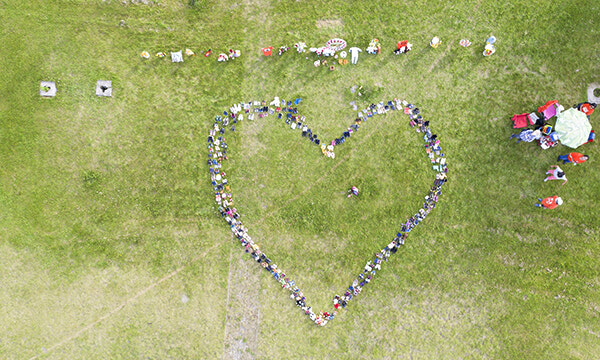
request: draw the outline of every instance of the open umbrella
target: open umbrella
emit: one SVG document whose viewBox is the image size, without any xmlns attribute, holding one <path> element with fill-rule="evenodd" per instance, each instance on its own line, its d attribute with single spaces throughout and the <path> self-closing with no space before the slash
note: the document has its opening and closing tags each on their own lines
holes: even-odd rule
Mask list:
<svg viewBox="0 0 600 360">
<path fill-rule="evenodd" d="M 582 112 L 574 108 L 570 108 L 558 114 L 555 129 L 559 136 L 560 141 L 564 145 L 572 148 L 576 148 L 587 142 L 592 127 L 586 115 Z"/>
</svg>

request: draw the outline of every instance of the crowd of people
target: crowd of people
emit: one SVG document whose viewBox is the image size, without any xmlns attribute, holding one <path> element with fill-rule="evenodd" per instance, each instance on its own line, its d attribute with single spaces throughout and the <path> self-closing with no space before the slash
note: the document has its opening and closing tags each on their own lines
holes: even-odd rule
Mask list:
<svg viewBox="0 0 600 360">
<path fill-rule="evenodd" d="M 333 310 L 316 312 L 306 301 L 306 297 L 296 283 L 263 252 L 257 242 L 252 239 L 240 218 L 223 165 L 228 158 L 228 146 L 225 140 L 226 131 L 235 131 L 235 125 L 246 118 L 250 120 L 263 118 L 275 114 L 278 119 L 283 119 L 294 130 L 301 130 L 302 136 L 319 145 L 320 141 L 307 125 L 304 117 L 299 115 L 296 106 L 301 100 L 296 98 L 295 102 L 276 99 L 272 102 L 255 101 L 233 105 L 229 110 L 216 117 L 208 136 L 208 156 L 207 163 L 219 213 L 247 253 L 279 282 L 283 288 L 289 291 L 290 297 L 296 304 L 316 325 L 323 326 L 335 317 L 340 307 L 345 308 L 352 299 L 358 295 L 373 278 L 382 265 L 404 244 L 408 234 L 435 208 L 442 191 L 442 186 L 447 180 L 448 167 L 437 135 L 432 133 L 429 127 L 429 121 L 424 120 L 418 107 L 397 99 L 370 105 L 360 112 L 353 125 L 339 138 L 333 140 L 325 148 L 341 145 L 367 118 L 377 115 L 383 115 L 389 111 L 402 110 L 409 116 L 409 125 L 419 133 L 423 133 L 424 146 L 436 172 L 435 180 L 424 200 L 423 205 L 413 216 L 409 217 L 389 244 L 379 251 L 367 262 L 362 271 L 342 295 L 335 295 L 333 299 Z M 350 195 L 358 195 L 358 188 L 352 187 Z"/>
<path fill-rule="evenodd" d="M 560 137 L 556 131 L 553 131 L 553 126 L 547 121 L 565 110 L 556 100 L 551 100 L 542 105 L 535 112 L 514 115 L 512 119 L 513 123 L 513 128 L 523 128 L 520 133 L 512 134 L 510 139 L 517 139 L 517 143 L 522 142 L 537 142 L 542 149 L 546 149 L 557 146 L 560 141 Z M 586 162 L 590 156 L 576 152 L 572 152 L 567 154 L 558 156 L 557 161 L 564 164 L 571 163 L 575 165 Z M 539 199 L 534 205 L 537 207 L 545 209 L 554 209 L 563 204 L 563 199 L 557 195 Z M 544 179 L 544 183 L 550 180 L 563 180 L 562 186 L 567 183 L 567 179 L 565 171 L 558 165 L 552 165 L 546 173 L 547 177 Z M 589 118 L 596 108 L 596 103 L 585 102 L 576 104 L 572 107 L 585 114 Z M 595 134 L 593 129 L 587 138 L 588 143 L 594 142 Z"/>
</svg>

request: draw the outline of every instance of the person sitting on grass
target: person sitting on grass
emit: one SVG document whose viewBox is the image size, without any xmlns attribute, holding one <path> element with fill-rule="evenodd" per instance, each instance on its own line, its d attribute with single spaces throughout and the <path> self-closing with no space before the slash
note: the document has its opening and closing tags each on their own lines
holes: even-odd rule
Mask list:
<svg viewBox="0 0 600 360">
<path fill-rule="evenodd" d="M 356 186 L 352 186 L 352 187 L 348 192 L 348 193 L 347 197 L 349 198 L 353 196 L 358 196 L 359 192 L 358 188 Z"/>
<path fill-rule="evenodd" d="M 563 201 L 559 196 L 552 196 L 544 199 L 538 198 L 538 203 L 533 204 L 537 207 L 552 209 L 556 208 L 558 206 L 562 205 Z"/>
<path fill-rule="evenodd" d="M 551 174 L 543 181 L 545 182 L 549 180 L 564 180 L 563 185 L 568 181 L 563 170 L 557 165 L 552 165 L 550 169 L 545 173 L 547 174 Z"/>
</svg>

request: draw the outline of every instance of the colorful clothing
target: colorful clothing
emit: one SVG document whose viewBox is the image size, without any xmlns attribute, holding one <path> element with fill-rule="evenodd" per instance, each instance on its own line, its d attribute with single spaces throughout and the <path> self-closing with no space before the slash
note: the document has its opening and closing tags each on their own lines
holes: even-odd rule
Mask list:
<svg viewBox="0 0 600 360">
<path fill-rule="evenodd" d="M 559 106 L 558 102 L 557 100 L 548 101 L 548 102 L 542 106 L 538 108 L 538 112 L 542 113 L 543 114 L 545 119 L 547 120 L 551 118 L 557 114 L 557 110 Z"/>
<path fill-rule="evenodd" d="M 271 46 L 264 48 L 261 49 L 263 53 L 264 56 L 272 56 L 273 47 Z"/>
<path fill-rule="evenodd" d="M 517 143 L 522 141 L 527 142 L 531 142 L 535 140 L 537 140 L 541 138 L 541 132 L 538 130 L 532 130 L 530 129 L 526 130 L 521 131 L 521 133 L 517 134 L 512 134 L 511 139 L 519 137 L 518 138 Z"/>
<path fill-rule="evenodd" d="M 550 209 L 553 209 L 557 207 L 558 206 L 557 199 L 560 197 L 556 196 L 551 196 L 553 197 L 548 197 L 544 199 L 543 199 L 541 203 L 543 207 Z"/>
<path fill-rule="evenodd" d="M 576 108 L 580 111 L 585 113 L 588 117 L 594 112 L 595 106 L 588 102 L 584 102 L 577 105 Z"/>
<path fill-rule="evenodd" d="M 561 155 L 558 157 L 558 161 L 563 161 L 563 164 L 568 163 L 573 163 L 573 165 L 576 165 L 584 162 L 588 160 L 587 158 L 583 159 L 581 158 L 585 156 L 585 155 L 575 152 L 570 153 L 565 155 Z"/>
<path fill-rule="evenodd" d="M 529 117 L 528 114 L 524 113 L 526 114 L 518 114 L 513 116 L 512 119 L 513 123 L 513 128 L 523 128 L 528 126 L 528 122 L 532 125 L 534 124 Z"/>
<path fill-rule="evenodd" d="M 563 170 L 558 166 L 557 165 L 555 169 L 550 169 L 545 173 L 551 175 L 547 177 L 544 181 L 545 182 L 549 180 L 564 180 L 563 184 L 567 182 L 567 179 L 565 174 Z"/>
</svg>

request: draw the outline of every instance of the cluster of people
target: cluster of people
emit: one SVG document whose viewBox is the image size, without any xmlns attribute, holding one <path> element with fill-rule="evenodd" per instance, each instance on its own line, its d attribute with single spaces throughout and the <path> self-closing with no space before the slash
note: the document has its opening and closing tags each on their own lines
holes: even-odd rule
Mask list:
<svg viewBox="0 0 600 360">
<path fill-rule="evenodd" d="M 306 299 L 302 292 L 291 278 L 271 260 L 267 255 L 262 252 L 258 244 L 252 240 L 247 229 L 240 220 L 240 214 L 234 206 L 234 201 L 228 181 L 222 163 L 227 160 L 227 144 L 224 136 L 228 130 L 235 131 L 235 124 L 244 119 L 244 115 L 251 121 L 257 116 L 259 119 L 277 113 L 280 119 L 286 113 L 286 123 L 296 125 L 292 129 L 298 128 L 297 122 L 303 121 L 298 118 L 297 109 L 292 107 L 292 101 L 279 100 L 277 98 L 269 104 L 257 101 L 234 105 L 222 115 L 217 116 L 208 136 L 208 157 L 207 161 L 212 185 L 215 193 L 215 201 L 218 207 L 218 211 L 247 253 L 265 269 L 280 283 L 282 287 L 290 292 L 290 296 L 316 324 L 323 326 L 334 317 L 335 313 L 322 312 L 317 315 L 306 303 Z M 299 125 L 308 138 L 308 129 L 304 129 L 304 124 Z M 300 99 L 296 99 L 296 106 Z"/>
<path fill-rule="evenodd" d="M 513 128 L 524 128 L 520 133 L 511 135 L 510 139 L 517 139 L 517 143 L 522 142 L 532 142 L 536 141 L 542 149 L 546 149 L 556 146 L 561 139 L 559 135 L 547 121 L 563 112 L 564 107 L 559 104 L 557 100 L 551 100 L 542 105 L 535 112 L 514 115 L 512 119 L 513 123 Z M 558 156 L 557 161 L 564 164 L 569 163 L 575 165 L 583 163 L 589 159 L 589 156 L 576 152 Z M 534 205 L 537 207 L 547 209 L 553 209 L 563 204 L 563 199 L 556 195 L 543 198 L 538 198 L 538 200 Z M 568 182 L 565 171 L 558 165 L 552 165 L 546 172 L 547 177 L 543 181 L 558 180 L 563 181 L 562 186 Z M 596 103 L 584 102 L 583 103 L 575 104 L 573 108 L 585 114 L 589 118 L 596 107 Z M 595 134 L 592 129 L 586 142 L 593 142 Z"/>
<path fill-rule="evenodd" d="M 406 40 L 403 40 L 398 42 L 396 48 L 393 52 L 396 55 L 398 55 L 406 53 L 412 50 L 412 44 L 410 43 Z"/>
<path fill-rule="evenodd" d="M 208 157 L 207 162 L 218 211 L 246 252 L 278 281 L 284 289 L 289 290 L 289 296 L 296 304 L 316 325 L 323 326 L 335 317 L 340 306 L 345 308 L 350 300 L 361 292 L 364 286 L 370 282 L 383 263 L 403 245 L 409 232 L 435 208 L 443 184 L 447 181 L 446 174 L 448 170 L 444 161 L 436 160 L 440 167 L 433 167 L 437 172 L 434 184 L 427 195 L 422 208 L 406 221 L 401 230 L 388 245 L 374 255 L 373 259 L 367 262 L 363 270 L 342 295 L 336 295 L 333 300 L 333 310 L 316 312 L 307 303 L 304 294 L 294 281 L 267 256 L 250 236 L 247 229 L 240 219 L 240 214 L 234 205 L 234 201 L 223 164 L 228 159 L 227 152 L 228 147 L 225 138 L 226 131 L 235 131 L 235 125 L 246 118 L 250 120 L 276 114 L 279 119 L 285 118 L 285 122 L 293 129 L 302 129 L 302 135 L 318 145 L 318 139 L 307 126 L 304 116 L 299 116 L 295 107 L 301 100 L 287 101 L 276 98 L 271 103 L 255 101 L 246 103 L 235 104 L 221 115 L 215 117 L 215 121 L 208 134 Z M 409 124 L 419 132 L 424 133 L 425 148 L 430 158 L 445 158 L 436 135 L 431 133 L 428 121 L 424 121 L 418 108 L 404 101 L 394 99 L 386 103 L 372 104 L 358 114 L 361 122 L 376 114 L 384 114 L 390 110 L 403 109 L 410 118 Z M 358 195 L 358 188 L 352 187 L 349 193 L 349 197 Z M 339 138 L 332 141 L 329 146 L 338 145 L 344 142 Z M 344 139 L 350 136 L 349 130 L 342 135 Z M 359 127 L 351 128 L 355 131 Z"/>
<path fill-rule="evenodd" d="M 352 186 L 351 189 L 349 189 L 347 197 L 350 198 L 353 196 L 358 196 L 359 194 L 359 190 L 356 186 Z"/>
<path fill-rule="evenodd" d="M 517 139 L 517 143 L 522 142 L 532 142 L 536 141 L 542 149 L 546 149 L 557 146 L 561 139 L 558 133 L 549 122 L 553 117 L 564 111 L 564 107 L 559 104 L 557 100 L 552 100 L 547 102 L 543 105 L 537 108 L 537 110 L 530 113 L 517 114 L 512 117 L 513 127 L 517 129 L 522 128 L 521 133 L 512 134 L 510 139 Z M 573 108 L 585 114 L 589 118 L 596 108 L 596 103 L 583 102 L 578 104 L 573 105 Z M 588 142 L 593 142 L 595 135 L 593 130 L 589 133 Z"/>
<path fill-rule="evenodd" d="M 538 108 L 535 112 L 514 115 L 512 119 L 513 123 L 513 128 L 524 128 L 520 133 L 511 135 L 511 139 L 517 139 L 517 143 L 522 142 L 531 142 L 536 141 L 542 149 L 546 149 L 556 146 L 561 139 L 558 132 L 554 131 L 552 125 L 547 121 L 563 112 L 564 107 L 559 104 L 557 100 L 550 100 Z M 534 205 L 537 207 L 547 209 L 554 209 L 563 204 L 563 199 L 557 195 L 539 199 Z M 553 165 L 546 172 L 547 177 L 544 180 L 544 182 L 551 180 L 561 180 L 563 185 L 567 183 L 567 177 L 565 171 L 558 165 Z M 568 154 L 559 156 L 557 160 L 559 162 L 577 164 L 583 163 L 590 158 L 586 155 L 574 152 Z M 596 103 L 585 102 L 573 105 L 573 108 L 585 114 L 588 119 L 596 107 Z M 587 140 L 588 143 L 594 140 L 595 134 L 592 129 Z"/>
<path fill-rule="evenodd" d="M 415 107 L 405 101 L 395 100 L 383 101 L 376 104 L 372 103 L 364 109 L 359 111 L 354 123 L 343 132 L 341 136 L 334 139 L 328 145 L 322 144 L 321 149 L 323 154 L 328 157 L 335 158 L 335 147 L 342 144 L 354 133 L 360 128 L 361 124 L 365 123 L 370 118 L 376 115 L 382 115 L 399 109 L 403 109 L 405 114 L 408 114 L 410 119 L 409 123 L 411 127 L 417 127 L 417 132 L 425 132 L 424 139 L 429 142 L 425 147 L 433 165 L 433 169 L 441 171 L 447 170 L 444 155 L 441 151 L 441 147 L 435 134 L 432 135 L 429 129 L 429 121 L 424 121 L 420 113 L 420 109 Z"/>
<path fill-rule="evenodd" d="M 376 104 L 371 103 L 369 106 L 364 109 L 359 111 L 354 121 L 354 124 L 350 125 L 340 136 L 334 139 L 327 145 L 321 143 L 321 150 L 324 155 L 331 158 L 335 158 L 335 147 L 342 144 L 356 132 L 357 132 L 362 124 L 368 121 L 368 119 L 376 115 L 383 115 L 390 111 L 397 110 L 398 106 L 402 109 L 402 104 L 396 99 L 385 102 L 383 101 Z"/>
<path fill-rule="evenodd" d="M 428 154 L 435 154 L 444 161 L 440 160 L 436 162 L 444 164 L 438 168 L 434 168 L 437 172 L 433 185 L 426 196 L 422 207 L 402 225 L 401 230 L 389 244 L 374 255 L 373 259 L 367 262 L 363 270 L 346 290 L 343 295 L 335 295 L 333 299 L 334 309 L 345 308 L 350 300 L 360 294 L 363 289 L 373 278 L 377 271 L 381 270 L 381 265 L 389 259 L 391 255 L 396 253 L 399 248 L 404 244 L 409 232 L 417 225 L 424 220 L 427 215 L 435 208 L 439 197 L 442 193 L 442 185 L 447 182 L 447 175 L 448 169 L 445 164 L 445 158 L 439 141 L 436 135 L 431 133 L 428 121 L 423 120 L 419 108 L 404 101 L 401 103 L 393 100 L 399 107 L 404 105 L 404 112 L 408 114 L 410 118 L 409 124 L 419 132 L 424 132 L 425 149 Z M 353 187 L 349 198 L 354 191 L 355 187 Z M 358 189 L 356 189 L 356 196 L 358 193 Z"/>
</svg>

